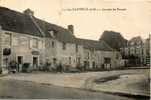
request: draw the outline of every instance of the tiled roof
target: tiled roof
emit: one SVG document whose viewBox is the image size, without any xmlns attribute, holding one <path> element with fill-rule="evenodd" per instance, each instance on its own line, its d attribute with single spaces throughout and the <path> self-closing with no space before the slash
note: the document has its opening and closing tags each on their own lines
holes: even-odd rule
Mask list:
<svg viewBox="0 0 151 100">
<path fill-rule="evenodd" d="M 113 50 L 108 44 L 103 41 L 98 41 L 85 39 L 81 39 L 77 38 L 77 43 L 78 43 L 84 46 L 84 48 L 89 49 L 93 49 L 107 51 L 113 51 Z"/>
<path fill-rule="evenodd" d="M 58 26 L 54 24 L 49 23 L 45 21 L 39 19 L 33 16 L 31 20 L 31 17 L 29 15 L 22 13 L 11 10 L 7 8 L 1 7 L 0 8 L 0 24 L 2 27 L 2 29 L 15 32 L 26 34 L 37 36 L 43 36 L 43 35 L 39 29 L 38 28 L 33 21 L 33 19 L 40 28 L 41 28 L 44 33 L 44 36 L 51 37 L 49 31 L 53 30 L 54 32 L 55 30 L 55 38 L 59 40 L 59 41 L 66 42 L 74 42 L 75 38 L 73 34 L 66 29 L 61 27 L 62 26 Z"/>
<path fill-rule="evenodd" d="M 21 33 L 32 35 L 41 36 L 41 34 L 37 28 L 31 20 L 29 16 L 15 11 L 8 9 L 9 8 L 0 7 L 0 24 L 2 27 L 2 29 L 9 31 L 11 31 Z"/>
<path fill-rule="evenodd" d="M 47 22 L 37 18 L 33 16 L 32 17 L 26 14 L 14 11 L 7 8 L 1 7 L 0 8 L 0 24 L 2 27 L 2 29 L 19 33 L 23 34 L 27 34 L 31 35 L 38 36 L 42 37 L 43 36 L 51 38 L 53 38 L 50 34 L 49 31 L 54 31 L 54 38 L 55 38 L 60 41 L 62 42 L 66 42 L 75 43 L 85 46 L 83 47 L 86 48 L 90 49 L 90 48 L 99 50 L 112 51 L 113 49 L 107 44 L 103 41 L 98 41 L 82 39 L 76 38 L 71 32 L 64 28 L 60 26 L 53 24 Z M 37 26 L 38 24 L 38 28 Z"/>
<path fill-rule="evenodd" d="M 143 39 L 139 36 L 135 37 L 134 37 L 130 40 L 128 41 L 131 42 L 137 42 L 141 41 L 142 43 Z"/>
<path fill-rule="evenodd" d="M 60 26 L 53 24 L 47 22 L 36 18 L 35 17 L 36 21 L 40 27 L 46 34 L 46 36 L 50 36 L 49 30 L 50 31 L 54 31 L 55 39 L 56 37 L 59 41 L 66 42 L 75 42 L 75 36 L 70 32 L 66 29 L 61 27 L 62 26 Z"/>
</svg>

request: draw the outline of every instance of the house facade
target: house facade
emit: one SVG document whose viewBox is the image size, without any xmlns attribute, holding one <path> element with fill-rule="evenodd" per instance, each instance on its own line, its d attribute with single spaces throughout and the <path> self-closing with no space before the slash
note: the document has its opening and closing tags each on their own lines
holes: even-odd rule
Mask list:
<svg viewBox="0 0 151 100">
<path fill-rule="evenodd" d="M 10 31 L 1 31 L 3 36 L 3 46 L 2 44 L 3 52 L 3 59 L 2 61 L 3 67 L 8 68 L 10 63 L 13 62 L 13 61 L 18 63 L 18 66 L 22 66 L 24 62 L 25 63 L 30 63 L 32 65 L 32 69 L 37 69 L 38 65 L 39 67 L 40 62 L 42 62 L 44 53 L 44 42 L 43 38 L 42 38 L 35 36 L 24 34 L 14 32 Z"/>
<path fill-rule="evenodd" d="M 17 12 L 9 9 L 7 8 L 0 7 L 0 65 L 3 70 L 8 69 L 8 71 L 11 63 L 15 63 L 19 72 L 20 71 L 22 70 L 22 66 L 26 63 L 30 64 L 30 66 L 32 70 L 36 70 L 42 68 L 48 65 L 50 69 L 56 69 L 56 66 L 61 65 L 62 65 L 65 70 L 69 68 L 69 67 L 76 68 L 85 69 L 85 70 L 102 68 L 104 69 L 108 69 L 120 67 L 120 65 L 119 61 L 121 58 L 118 52 L 109 47 L 105 42 L 101 41 L 96 41 L 83 39 L 79 39 L 74 36 L 74 29 L 72 25 L 69 25 L 67 29 L 61 27 L 47 22 L 34 17 L 34 12 L 29 9 L 25 10 L 24 13 Z"/>
<path fill-rule="evenodd" d="M 96 70 L 100 69 L 98 70 L 109 69 L 114 69 L 122 67 L 120 63 L 120 62 L 122 59 L 122 58 L 119 52 L 118 52 L 114 50 L 107 44 L 103 41 L 90 40 L 84 39 L 77 39 L 80 44 L 83 45 L 84 50 L 83 55 L 84 53 L 83 59 L 84 64 L 84 68 L 90 70 Z"/>
<path fill-rule="evenodd" d="M 150 58 L 150 41 L 149 37 L 148 39 L 142 39 L 142 38 L 138 36 L 139 37 L 135 37 L 128 41 L 127 46 L 126 46 L 122 48 L 121 47 L 121 52 L 124 58 L 129 60 L 129 64 L 132 65 L 136 65 L 140 66 L 148 64 L 150 62 L 148 61 Z"/>
</svg>

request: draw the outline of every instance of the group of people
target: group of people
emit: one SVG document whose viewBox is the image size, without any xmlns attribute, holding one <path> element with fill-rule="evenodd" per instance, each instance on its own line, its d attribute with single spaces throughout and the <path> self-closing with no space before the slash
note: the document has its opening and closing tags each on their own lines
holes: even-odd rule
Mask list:
<svg viewBox="0 0 151 100">
<path fill-rule="evenodd" d="M 42 69 L 43 70 L 49 72 L 47 71 L 59 72 L 63 72 L 64 71 L 64 67 L 63 67 L 62 63 L 57 64 L 53 64 L 52 66 L 52 64 L 47 62 L 47 64 L 46 62 Z"/>
<path fill-rule="evenodd" d="M 18 70 L 19 72 L 19 64 L 18 66 L 17 62 L 13 61 L 9 63 L 8 68 L 9 72 L 16 73 Z"/>
</svg>

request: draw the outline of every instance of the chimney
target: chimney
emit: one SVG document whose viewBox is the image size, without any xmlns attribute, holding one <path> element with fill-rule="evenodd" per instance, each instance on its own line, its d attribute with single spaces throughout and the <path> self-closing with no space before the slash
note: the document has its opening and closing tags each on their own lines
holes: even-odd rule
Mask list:
<svg viewBox="0 0 151 100">
<path fill-rule="evenodd" d="M 24 14 L 32 16 L 34 16 L 34 11 L 33 11 L 28 8 L 28 10 L 27 8 L 24 12 Z"/>
<path fill-rule="evenodd" d="M 72 25 L 68 25 L 68 29 L 73 35 L 74 33 L 74 26 Z"/>
</svg>

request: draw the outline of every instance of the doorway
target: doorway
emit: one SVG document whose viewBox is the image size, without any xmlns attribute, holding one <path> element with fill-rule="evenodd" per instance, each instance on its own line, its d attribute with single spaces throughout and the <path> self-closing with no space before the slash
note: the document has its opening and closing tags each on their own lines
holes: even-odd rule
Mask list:
<svg viewBox="0 0 151 100">
<path fill-rule="evenodd" d="M 18 56 L 17 59 L 17 63 L 18 63 L 17 67 L 17 71 L 20 72 L 22 71 L 23 57 L 24 56 Z"/>
<path fill-rule="evenodd" d="M 35 70 L 39 68 L 37 68 L 38 66 L 38 57 L 33 57 L 33 69 L 35 69 Z"/>
</svg>

